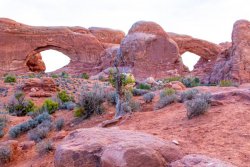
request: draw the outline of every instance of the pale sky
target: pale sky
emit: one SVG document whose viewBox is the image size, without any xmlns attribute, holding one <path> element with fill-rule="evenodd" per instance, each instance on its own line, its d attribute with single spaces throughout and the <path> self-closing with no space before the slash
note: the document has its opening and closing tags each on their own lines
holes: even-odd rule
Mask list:
<svg viewBox="0 0 250 167">
<path fill-rule="evenodd" d="M 233 24 L 236 20 L 243 19 L 250 20 L 250 0 L 0 0 L 0 17 L 6 17 L 29 25 L 50 26 L 80 26 L 88 28 L 92 26 L 101 27 L 107 27 L 115 29 L 119 29 L 127 32 L 134 22 L 141 20 L 153 21 L 159 24 L 168 32 L 172 32 L 189 35 L 217 43 L 231 40 L 231 35 Z M 54 56 L 50 54 L 44 55 L 42 52 L 48 71 L 51 71 L 51 67 L 46 63 L 47 58 L 51 62 L 56 62 L 61 63 L 66 60 L 62 58 L 60 62 L 52 60 L 58 59 Z M 190 66 L 195 59 L 192 57 L 185 56 L 184 62 Z M 52 64 L 52 66 L 57 66 L 57 64 Z"/>
</svg>

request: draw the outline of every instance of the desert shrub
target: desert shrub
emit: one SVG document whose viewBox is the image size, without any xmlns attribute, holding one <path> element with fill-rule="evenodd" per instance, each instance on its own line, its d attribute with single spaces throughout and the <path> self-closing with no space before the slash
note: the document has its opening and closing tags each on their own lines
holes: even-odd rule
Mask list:
<svg viewBox="0 0 250 167">
<path fill-rule="evenodd" d="M 184 92 L 183 91 L 180 95 L 180 98 L 181 102 L 185 102 L 185 101 L 194 99 L 199 92 L 197 89 L 193 89 L 189 90 L 188 90 Z"/>
<path fill-rule="evenodd" d="M 155 107 L 156 109 L 160 109 L 166 107 L 168 105 L 173 103 L 177 101 L 177 97 L 174 93 L 173 95 L 165 96 L 161 98 L 160 99 L 157 103 Z"/>
<path fill-rule="evenodd" d="M 160 98 L 162 98 L 166 96 L 170 96 L 175 94 L 177 92 L 173 89 L 171 88 L 168 88 L 164 89 L 164 90 L 160 92 Z"/>
<path fill-rule="evenodd" d="M 135 79 L 133 75 L 131 74 L 126 74 L 122 73 L 121 76 L 121 80 L 120 78 L 123 87 L 127 86 L 126 85 L 135 83 Z M 116 72 L 110 71 L 109 80 L 110 84 L 114 87 L 117 85 L 115 85 L 116 83 L 116 74 L 117 76 Z"/>
<path fill-rule="evenodd" d="M 64 120 L 65 119 L 61 118 L 55 121 L 55 127 L 57 131 L 61 131 L 64 126 Z"/>
<path fill-rule="evenodd" d="M 51 74 L 51 77 L 54 78 L 58 78 L 58 75 L 56 74 Z"/>
<path fill-rule="evenodd" d="M 76 106 L 76 104 L 74 102 L 70 101 L 64 103 L 59 107 L 62 109 L 73 110 Z"/>
<path fill-rule="evenodd" d="M 37 151 L 39 155 L 43 155 L 48 153 L 54 150 L 54 147 L 51 141 L 47 140 L 49 141 L 43 141 L 39 142 L 36 146 L 36 151 Z"/>
<path fill-rule="evenodd" d="M 47 110 L 49 114 L 53 114 L 55 111 L 59 109 L 59 105 L 58 102 L 54 101 L 50 99 L 46 99 L 44 102 L 42 107 L 46 109 L 47 109 Z"/>
<path fill-rule="evenodd" d="M 84 109 L 85 108 L 77 107 L 74 109 L 74 116 L 77 117 L 84 117 L 86 113 Z"/>
<path fill-rule="evenodd" d="M 221 88 L 222 87 L 228 87 L 233 86 L 233 82 L 229 80 L 221 80 L 219 84 Z"/>
<path fill-rule="evenodd" d="M 9 146 L 2 145 L 1 147 L 0 145 L 0 164 L 4 164 L 10 162 L 13 155 L 13 151 L 11 147 Z"/>
<path fill-rule="evenodd" d="M 144 83 L 140 83 L 137 88 L 139 89 L 150 90 L 151 89 L 151 85 Z"/>
<path fill-rule="evenodd" d="M 143 98 L 146 103 L 148 103 L 152 102 L 152 101 L 155 96 L 155 94 L 151 92 L 145 94 L 144 93 Z"/>
<path fill-rule="evenodd" d="M 187 87 L 195 87 L 200 85 L 200 79 L 196 77 L 190 77 L 188 78 L 184 78 L 182 79 L 182 83 Z"/>
<path fill-rule="evenodd" d="M 6 126 L 7 120 L 7 115 L 6 117 L 7 113 L 1 112 L 0 113 L 0 137 L 1 139 L 4 135 L 4 127 Z"/>
<path fill-rule="evenodd" d="M 47 121 L 51 121 L 51 118 L 49 114 L 47 113 L 44 113 L 40 114 L 33 119 L 31 119 L 27 121 L 17 125 L 11 128 L 10 128 L 9 132 L 9 136 L 12 138 L 16 138 L 22 134 L 36 127 L 43 122 Z"/>
<path fill-rule="evenodd" d="M 107 100 L 110 104 L 115 105 L 116 105 L 116 103 L 117 93 L 115 92 L 109 92 L 106 97 Z"/>
<path fill-rule="evenodd" d="M 82 73 L 81 77 L 84 79 L 89 79 L 89 75 L 86 73 Z"/>
<path fill-rule="evenodd" d="M 58 91 L 57 96 L 63 103 L 71 101 L 75 101 L 74 100 L 73 96 L 71 96 L 64 90 L 59 92 Z"/>
<path fill-rule="evenodd" d="M 37 142 L 41 141 L 42 139 L 46 138 L 52 127 L 52 125 L 51 121 L 45 120 L 47 121 L 45 121 L 40 124 L 34 129 L 29 131 L 28 135 L 29 139 L 34 141 Z"/>
<path fill-rule="evenodd" d="M 63 71 L 60 76 L 63 78 L 69 78 L 69 74 L 67 72 Z"/>
<path fill-rule="evenodd" d="M 182 79 L 182 77 L 180 76 L 174 76 L 176 77 L 171 77 L 164 79 L 164 83 L 168 83 L 174 81 L 181 81 Z"/>
<path fill-rule="evenodd" d="M 122 102 L 122 107 L 124 112 L 132 112 L 139 111 L 141 107 L 140 105 L 141 104 L 137 102 L 132 99 L 133 96 L 131 92 L 129 91 L 125 91 L 124 94 L 124 102 Z"/>
<path fill-rule="evenodd" d="M 191 100 L 185 102 L 186 107 L 187 111 L 187 115 L 188 119 L 190 119 L 196 116 L 198 116 L 205 113 L 209 109 L 210 105 L 210 96 L 211 98 L 210 94 L 206 93 L 204 94 L 202 94 Z"/>
<path fill-rule="evenodd" d="M 78 107 L 83 109 L 80 111 L 84 111 L 84 118 L 89 118 L 91 115 L 96 114 L 102 114 L 104 111 L 103 105 L 102 105 L 105 100 L 105 94 L 103 88 L 97 84 L 95 84 L 92 91 L 83 91 L 80 96 L 79 98 Z"/>
<path fill-rule="evenodd" d="M 6 83 L 12 83 L 16 82 L 16 76 L 12 75 L 9 75 L 9 74 L 5 76 L 4 81 Z"/>
<path fill-rule="evenodd" d="M 34 104 L 31 100 L 26 100 L 25 98 L 25 94 L 21 91 L 19 91 L 14 94 L 14 95 L 9 101 L 6 107 L 6 108 L 10 114 L 16 115 L 19 116 L 23 116 L 30 112 L 36 111 L 35 110 L 36 108 Z"/>
<path fill-rule="evenodd" d="M 148 90 L 138 89 L 132 89 L 132 94 L 135 96 L 140 96 L 145 94 L 149 92 Z"/>
</svg>

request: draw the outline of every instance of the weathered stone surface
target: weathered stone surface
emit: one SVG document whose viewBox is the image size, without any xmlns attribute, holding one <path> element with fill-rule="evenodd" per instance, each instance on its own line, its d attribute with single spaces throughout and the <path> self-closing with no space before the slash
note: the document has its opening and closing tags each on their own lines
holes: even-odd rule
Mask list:
<svg viewBox="0 0 250 167">
<path fill-rule="evenodd" d="M 209 79 L 210 82 L 218 82 L 223 79 L 233 80 L 234 81 L 242 83 L 249 82 L 250 82 L 250 28 L 250 22 L 245 20 L 238 20 L 234 25 L 232 35 L 232 45 L 231 47 L 226 49 L 219 57 L 216 62 L 212 73 Z"/>
<path fill-rule="evenodd" d="M 137 77 L 135 78 L 144 79 L 148 77 L 153 77 L 157 79 L 165 77 L 170 76 L 169 70 L 176 69 L 178 74 L 182 73 L 184 68 L 182 63 L 180 57 L 177 45 L 158 24 L 151 22 L 147 22 L 141 21 L 134 24 L 129 31 L 128 35 L 124 39 L 121 44 L 120 48 L 123 55 L 125 59 L 126 65 L 132 68 L 132 73 Z"/>
<path fill-rule="evenodd" d="M 52 78 L 40 78 L 42 79 L 36 78 L 29 78 L 31 79 L 25 80 L 25 82 L 23 86 L 23 90 L 26 91 L 30 91 L 34 89 L 38 90 L 37 91 L 41 90 L 45 91 L 49 91 L 54 92 L 58 90 L 58 88 L 55 82 Z M 31 93 L 35 93 L 37 92 L 33 92 Z"/>
<path fill-rule="evenodd" d="M 101 42 L 103 43 L 120 44 L 122 40 L 125 36 L 125 33 L 124 32 L 119 30 L 115 30 L 108 28 L 91 27 L 89 29 L 92 34 Z"/>
<path fill-rule="evenodd" d="M 27 63 L 26 63 L 30 71 L 35 72 L 44 72 L 46 69 L 45 63 L 43 62 L 42 57 L 40 53 L 36 53 L 36 54 L 30 56 L 28 59 Z"/>
<path fill-rule="evenodd" d="M 65 68 L 68 72 L 73 72 L 75 73 L 84 71 L 90 73 L 96 70 L 92 68 L 96 67 L 100 62 L 101 54 L 104 50 L 102 43 L 87 29 L 80 27 L 46 27 L 30 26 L 19 23 L 12 20 L 2 18 L 0 21 L 0 53 L 1 57 L 0 64 L 0 73 L 6 73 L 10 72 L 17 73 L 22 73 L 26 72 L 30 70 L 26 63 L 31 56 L 35 55 L 40 52 L 45 50 L 52 49 L 59 51 L 70 57 L 71 61 Z"/>
<path fill-rule="evenodd" d="M 186 87 L 182 82 L 178 81 L 172 81 L 166 84 L 167 89 L 168 88 L 171 88 L 178 91 L 183 90 L 187 89 L 186 88 Z"/>
<path fill-rule="evenodd" d="M 55 167 L 79 167 L 81 166 L 94 167 L 98 166 L 103 167 L 141 167 L 139 166 L 148 167 L 164 167 L 170 163 L 179 159 L 182 157 L 182 153 L 178 149 L 178 147 L 171 143 L 166 142 L 163 140 L 147 134 L 132 131 L 124 130 L 113 129 L 93 128 L 88 129 L 79 129 L 69 134 L 64 140 L 57 148 L 55 154 Z"/>
<path fill-rule="evenodd" d="M 225 162 L 222 161 L 217 159 L 208 157 L 203 155 L 194 154 L 190 154 L 185 156 L 180 160 L 175 161 L 170 164 L 170 167 L 235 167 L 235 166 L 229 163 Z"/>
</svg>

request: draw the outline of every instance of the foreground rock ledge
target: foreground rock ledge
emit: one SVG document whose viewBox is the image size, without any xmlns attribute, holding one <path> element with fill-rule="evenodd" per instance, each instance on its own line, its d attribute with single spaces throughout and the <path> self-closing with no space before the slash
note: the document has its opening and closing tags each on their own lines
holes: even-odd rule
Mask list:
<svg viewBox="0 0 250 167">
<path fill-rule="evenodd" d="M 88 129 L 79 129 L 69 134 L 64 140 L 57 148 L 55 154 L 55 167 L 101 167 L 164 167 L 177 160 L 181 158 L 182 154 L 176 146 L 163 140 L 148 134 L 126 130 L 95 128 L 94 128 Z"/>
</svg>

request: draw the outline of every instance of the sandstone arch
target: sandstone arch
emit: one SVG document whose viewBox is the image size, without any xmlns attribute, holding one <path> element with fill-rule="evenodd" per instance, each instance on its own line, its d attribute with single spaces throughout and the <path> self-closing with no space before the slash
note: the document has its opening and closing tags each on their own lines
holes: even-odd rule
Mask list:
<svg viewBox="0 0 250 167">
<path fill-rule="evenodd" d="M 23 24 L 19 23 L 9 19 L 1 18 L 0 21 L 0 54 L 2 58 L 0 61 L 0 73 L 6 73 L 10 72 L 17 73 L 24 73 L 30 71 L 30 69 L 27 65 L 31 56 L 38 55 L 42 51 L 50 49 L 53 49 L 63 53 L 68 56 L 71 60 L 69 64 L 65 67 L 69 73 L 78 73 L 82 72 L 95 73 L 99 70 L 96 67 L 100 64 L 101 58 L 101 54 L 108 45 L 108 44 L 117 43 L 123 38 L 124 34 L 123 32 L 116 30 L 102 28 L 96 29 L 91 28 L 92 34 L 90 30 L 82 27 L 52 27 L 30 26 Z M 106 43 L 103 43 L 97 39 L 101 39 Z M 35 67 L 37 66 L 34 63 L 33 65 Z M 100 34 L 102 35 L 100 38 Z"/>
</svg>

